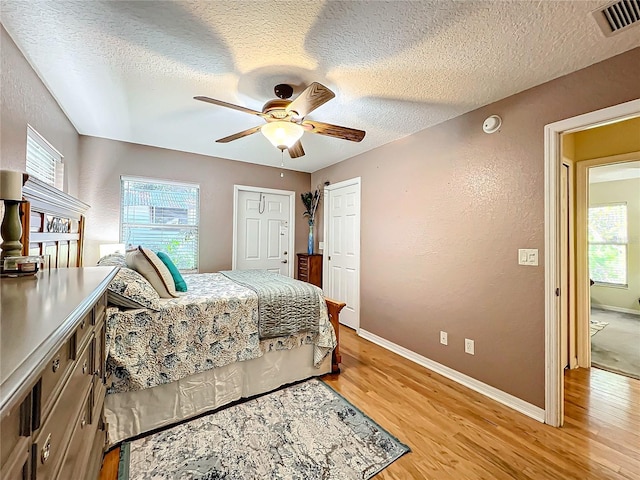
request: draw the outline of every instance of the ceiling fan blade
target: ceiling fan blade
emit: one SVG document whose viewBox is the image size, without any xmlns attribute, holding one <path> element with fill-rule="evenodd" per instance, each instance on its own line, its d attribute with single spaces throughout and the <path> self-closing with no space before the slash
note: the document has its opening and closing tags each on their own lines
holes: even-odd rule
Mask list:
<svg viewBox="0 0 640 480">
<path fill-rule="evenodd" d="M 293 146 L 288 149 L 288 152 L 290 156 L 290 158 L 296 158 L 301 157 L 305 155 L 305 153 L 300 140 L 298 140 Z"/>
<path fill-rule="evenodd" d="M 262 117 L 266 116 L 261 112 L 244 107 L 226 102 L 219 100 L 203 96 L 195 96 L 194 99 L 208 103 L 229 108 L 251 114 L 257 115 Z"/>
<path fill-rule="evenodd" d="M 311 126 L 310 132 L 351 141 L 356 142 L 360 142 L 365 137 L 366 133 L 365 131 L 340 126 L 316 121 L 305 121 L 301 124 L 304 126 Z"/>
<path fill-rule="evenodd" d="M 313 82 L 294 100 L 286 107 L 286 112 L 291 113 L 295 112 L 295 116 L 300 118 L 304 117 L 311 112 L 328 101 L 335 97 L 335 94 L 327 87 L 317 82 Z"/>
<path fill-rule="evenodd" d="M 259 131 L 263 127 L 261 126 L 257 126 L 235 134 L 216 140 L 217 143 L 227 143 L 240 138 L 250 135 Z"/>
</svg>

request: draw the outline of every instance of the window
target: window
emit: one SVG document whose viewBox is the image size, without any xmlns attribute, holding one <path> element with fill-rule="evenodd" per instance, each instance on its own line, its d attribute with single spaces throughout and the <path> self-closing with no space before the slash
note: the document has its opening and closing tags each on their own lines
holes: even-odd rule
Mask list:
<svg viewBox="0 0 640 480">
<path fill-rule="evenodd" d="M 52 186 L 61 190 L 63 189 L 63 156 L 53 147 L 38 133 L 28 124 L 27 129 L 26 168 L 27 173 Z"/>
<path fill-rule="evenodd" d="M 168 254 L 180 271 L 197 271 L 198 267 L 199 186 L 195 184 L 186 184 L 160 180 L 129 177 L 121 177 L 121 242 L 126 244 L 128 249 L 141 245 L 154 251 L 162 251 Z"/>
<path fill-rule="evenodd" d="M 610 204 L 606 205 L 593 206 L 589 208 L 589 228 L 588 232 L 589 250 L 589 269 L 591 279 L 598 284 L 622 286 L 627 286 L 627 204 Z"/>
</svg>

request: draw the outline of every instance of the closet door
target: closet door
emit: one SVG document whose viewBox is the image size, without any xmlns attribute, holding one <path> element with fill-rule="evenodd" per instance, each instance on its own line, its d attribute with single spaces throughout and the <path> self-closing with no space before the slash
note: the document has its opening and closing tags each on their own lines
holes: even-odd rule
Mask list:
<svg viewBox="0 0 640 480">
<path fill-rule="evenodd" d="M 236 193 L 235 216 L 234 269 L 264 269 L 292 277 L 293 240 L 292 215 L 291 201 L 292 195 L 285 193 L 276 193 L 267 189 L 262 191 L 238 189 Z"/>
</svg>

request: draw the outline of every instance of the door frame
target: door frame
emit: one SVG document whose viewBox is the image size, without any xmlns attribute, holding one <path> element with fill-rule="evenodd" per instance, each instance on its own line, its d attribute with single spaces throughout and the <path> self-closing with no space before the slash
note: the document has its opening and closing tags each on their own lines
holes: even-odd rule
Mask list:
<svg viewBox="0 0 640 480">
<path fill-rule="evenodd" d="M 236 270 L 237 258 L 236 260 L 237 248 L 237 226 L 238 200 L 239 192 L 243 191 L 260 193 L 277 194 L 289 197 L 289 231 L 288 246 L 287 250 L 288 254 L 288 275 L 293 278 L 294 269 L 295 235 L 295 200 L 296 192 L 292 191 L 241 185 L 234 185 L 233 207 L 232 260 L 232 270 Z"/>
<path fill-rule="evenodd" d="M 636 161 L 640 160 L 640 152 L 629 152 L 629 153 L 597 158 L 576 162 L 577 167 L 576 172 L 576 242 L 578 247 L 576 253 L 577 286 L 578 292 L 576 310 L 578 319 L 576 333 L 577 355 L 577 367 L 590 368 L 591 364 L 591 336 L 589 330 L 589 320 L 591 307 L 589 282 L 588 249 L 588 224 L 589 192 L 590 188 L 589 177 L 591 168 L 606 165 Z"/>
<path fill-rule="evenodd" d="M 545 423 L 554 426 L 561 426 L 563 422 L 562 408 L 564 397 L 564 378 L 560 366 L 560 312 L 559 297 L 556 291 L 560 286 L 560 239 L 559 222 L 561 217 L 560 210 L 560 170 L 562 161 L 561 140 L 562 134 L 584 130 L 640 116 L 640 98 L 617 105 L 545 125 L 544 130 L 545 226 L 545 398 Z"/>
<path fill-rule="evenodd" d="M 361 199 L 362 195 L 361 188 L 361 177 L 357 177 L 346 180 L 337 183 L 326 185 L 323 192 L 324 199 L 323 218 L 323 234 L 324 248 L 323 253 L 328 250 L 329 240 L 329 203 L 331 191 L 353 185 L 357 185 L 358 204 L 357 208 L 358 216 L 358 223 L 356 245 L 357 250 L 356 255 L 357 271 L 356 288 L 356 292 L 354 296 L 357 302 L 357 311 L 356 334 L 360 332 L 360 292 L 361 270 L 361 227 L 362 223 L 361 214 Z M 327 254 L 323 254 L 323 289 L 326 295 L 330 276 L 328 274 L 329 267 Z"/>
</svg>

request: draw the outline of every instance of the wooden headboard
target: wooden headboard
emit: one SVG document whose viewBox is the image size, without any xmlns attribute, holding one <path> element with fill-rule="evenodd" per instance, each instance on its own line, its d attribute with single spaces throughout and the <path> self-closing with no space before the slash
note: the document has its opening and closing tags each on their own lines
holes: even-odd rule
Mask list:
<svg viewBox="0 0 640 480">
<path fill-rule="evenodd" d="M 23 255 L 43 255 L 45 262 L 45 268 L 82 267 L 85 214 L 89 206 L 77 199 L 35 178 L 29 178 L 23 188 L 23 196 L 26 200 L 21 206 L 21 212 Z"/>
</svg>

